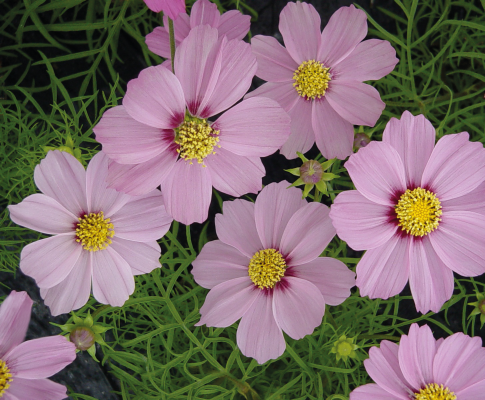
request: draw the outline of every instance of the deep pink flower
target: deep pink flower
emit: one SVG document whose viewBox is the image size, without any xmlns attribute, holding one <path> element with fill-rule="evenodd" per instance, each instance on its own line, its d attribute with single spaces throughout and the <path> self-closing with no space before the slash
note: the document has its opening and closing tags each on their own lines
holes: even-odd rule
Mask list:
<svg viewBox="0 0 485 400">
<path fill-rule="evenodd" d="M 380 348 L 372 347 L 369 352 L 369 359 L 363 361 L 367 372 L 376 383 L 360 386 L 350 393 L 350 400 L 483 400 L 485 390 L 485 350 L 479 337 L 470 337 L 461 333 L 456 333 L 444 339 L 435 340 L 430 328 L 426 325 L 420 327 L 416 324 L 412 324 L 408 335 L 403 335 L 399 345 L 386 340 L 381 341 Z"/>
<path fill-rule="evenodd" d="M 40 293 L 54 316 L 83 306 L 89 299 L 92 280 L 93 294 L 97 301 L 121 307 L 135 289 L 134 275 L 147 273 L 159 267 L 160 248 L 156 241 L 168 231 L 172 220 L 165 211 L 160 191 L 155 190 L 144 196 L 135 197 L 107 189 L 108 159 L 101 151 L 93 157 L 86 171 L 78 160 L 66 152 L 50 151 L 35 169 L 34 176 L 35 183 L 43 194 L 33 194 L 18 204 L 9 206 L 10 216 L 15 223 L 33 230 L 54 236 L 34 242 L 24 247 L 21 254 L 20 267 L 23 273 L 34 278 L 41 289 Z"/>
<path fill-rule="evenodd" d="M 261 364 L 282 355 L 285 349 L 284 331 L 294 339 L 299 339 L 313 332 L 314 328 L 321 324 L 326 305 L 340 305 L 350 294 L 350 288 L 355 285 L 355 275 L 339 260 L 319 256 L 335 235 L 335 230 L 328 216 L 329 208 L 321 203 L 308 203 L 302 199 L 302 192 L 295 188 L 286 189 L 289 183 L 284 181 L 266 186 L 258 196 L 255 203 L 241 199 L 223 203 L 223 214 L 216 215 L 216 229 L 219 239 L 206 244 L 194 262 L 192 272 L 197 283 L 206 288 L 211 289 L 200 311 L 202 318 L 196 325 L 228 327 L 241 318 L 237 333 L 237 343 L 243 354 L 254 358 Z"/>
<path fill-rule="evenodd" d="M 229 108 L 242 97 L 249 87 L 256 69 L 256 62 L 248 43 L 235 39 L 220 38 L 217 29 L 204 25 L 193 28 L 177 50 L 175 58 L 175 75 L 163 66 L 150 67 L 142 71 L 137 79 L 130 81 L 122 105 L 108 110 L 94 129 L 97 140 L 103 144 L 103 150 L 113 161 L 110 166 L 108 179 L 111 187 L 132 194 L 144 194 L 160 185 L 167 210 L 176 220 L 186 224 L 206 221 L 213 188 L 236 197 L 249 193 L 257 193 L 261 188 L 265 170 L 260 158 L 274 152 L 287 140 L 289 133 L 289 117 L 276 101 L 266 98 L 254 98 L 243 101 L 224 113 L 213 124 L 206 119 Z"/>
<path fill-rule="evenodd" d="M 179 15 L 177 19 L 174 23 L 174 32 L 176 48 L 187 37 L 191 29 L 197 26 L 207 24 L 214 28 L 218 29 L 219 36 L 226 36 L 228 40 L 235 39 L 243 39 L 248 33 L 250 26 L 250 16 L 241 14 L 238 10 L 231 10 L 226 12 L 221 15 L 218 10 L 216 4 L 212 3 L 208 0 L 197 0 L 192 7 L 190 16 L 185 13 Z M 168 22 L 168 18 L 164 15 L 164 26 L 155 28 L 154 31 L 146 36 L 146 43 L 150 51 L 164 58 L 171 58 L 169 34 Z"/>
<path fill-rule="evenodd" d="M 400 120 L 392 118 L 384 130 L 382 142 L 371 142 L 352 156 L 345 165 L 357 190 L 346 191 L 339 194 L 332 205 L 330 215 L 340 238 L 344 240 L 355 250 L 367 250 L 357 266 L 357 282 L 361 295 L 385 299 L 400 293 L 409 279 L 411 291 L 418 311 L 424 313 L 430 310 L 438 312 L 445 301 L 451 298 L 454 286 L 453 270 L 463 276 L 476 276 L 485 273 L 485 242 L 482 235 L 485 230 L 485 184 L 485 151 L 481 143 L 471 143 L 467 132 L 443 136 L 435 145 L 435 131 L 431 124 L 423 115 L 415 116 L 406 111 Z"/>
<path fill-rule="evenodd" d="M 335 158 L 344 159 L 351 154 L 354 137 L 353 125 L 374 126 L 385 106 L 375 88 L 361 82 L 379 79 L 391 72 L 398 61 L 395 51 L 388 41 L 373 39 L 362 42 L 367 33 L 367 21 L 366 14 L 352 5 L 348 7 L 342 7 L 333 14 L 323 31 L 320 31 L 321 17 L 312 5 L 302 2 L 290 3 L 285 6 L 280 15 L 279 29 L 283 38 L 286 48 L 280 45 L 274 37 L 256 35 L 251 41 L 252 49 L 257 58 L 258 68 L 256 75 L 268 82 L 245 97 L 266 96 L 279 102 L 292 118 L 291 135 L 280 151 L 288 158 L 295 158 L 297 151 L 304 153 L 310 149 L 315 141 L 323 156 L 329 159 Z"/>
<path fill-rule="evenodd" d="M 30 319 L 31 309 L 33 303 L 26 292 L 20 292 L 12 291 L 0 306 L 0 399 L 5 400 L 61 400 L 67 398 L 66 387 L 47 379 L 74 361 L 76 357 L 75 345 L 62 336 L 45 337 L 24 342 Z"/>
<path fill-rule="evenodd" d="M 144 1 L 149 9 L 155 12 L 159 12 L 163 11 L 164 17 L 167 16 L 173 20 L 177 20 L 180 13 L 185 13 L 185 0 L 144 0 Z"/>
</svg>

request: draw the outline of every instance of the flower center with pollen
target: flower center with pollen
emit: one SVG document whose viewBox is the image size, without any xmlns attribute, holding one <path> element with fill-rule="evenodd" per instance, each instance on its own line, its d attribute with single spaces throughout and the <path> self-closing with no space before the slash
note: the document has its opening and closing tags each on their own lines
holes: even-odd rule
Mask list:
<svg viewBox="0 0 485 400">
<path fill-rule="evenodd" d="M 446 387 L 443 386 L 443 384 L 439 385 L 435 383 L 431 383 L 424 386 L 426 387 L 422 389 L 414 395 L 414 400 L 456 400 L 457 396 Z"/>
<path fill-rule="evenodd" d="M 193 164 L 192 160 L 197 158 L 197 162 L 205 167 L 203 161 L 209 154 L 215 154 L 214 147 L 221 147 L 217 144 L 219 141 L 219 131 L 212 128 L 205 119 L 200 119 L 195 117 L 187 118 L 185 120 L 175 131 L 176 134 L 174 142 L 179 145 L 177 151 L 182 159 L 189 160 L 191 165 Z"/>
<path fill-rule="evenodd" d="M 79 222 L 76 229 L 76 241 L 81 243 L 85 250 L 92 251 L 104 250 L 112 243 L 111 239 L 115 234 L 113 225 L 108 217 L 105 219 L 102 211 L 102 212 L 86 214 L 82 217 L 78 218 Z"/>
<path fill-rule="evenodd" d="M 435 194 L 427 190 L 419 187 L 413 190 L 407 190 L 401 196 L 395 208 L 396 215 L 399 221 L 399 226 L 407 233 L 412 235 L 421 237 L 431 232 L 437 228 L 441 219 L 439 218 L 442 214 L 440 201 Z"/>
<path fill-rule="evenodd" d="M 330 68 L 325 68 L 322 63 L 314 60 L 309 60 L 302 63 L 294 73 L 293 77 L 294 81 L 293 85 L 300 96 L 310 100 L 324 96 L 328 87 L 328 83 L 331 79 L 328 72 Z"/>
<path fill-rule="evenodd" d="M 273 288 L 276 283 L 279 282 L 284 275 L 286 267 L 286 263 L 280 252 L 274 249 L 264 249 L 255 253 L 252 258 L 249 265 L 249 276 L 254 284 L 261 289 L 268 288 Z"/>
<path fill-rule="evenodd" d="M 10 386 L 10 382 L 12 382 L 12 374 L 11 374 L 9 369 L 4 361 L 0 360 L 0 398 L 2 397 L 5 392 Z"/>
</svg>

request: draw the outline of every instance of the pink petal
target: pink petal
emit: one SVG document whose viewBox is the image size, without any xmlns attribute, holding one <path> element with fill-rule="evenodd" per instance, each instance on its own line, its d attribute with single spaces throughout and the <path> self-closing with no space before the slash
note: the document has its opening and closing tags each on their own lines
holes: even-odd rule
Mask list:
<svg viewBox="0 0 485 400">
<path fill-rule="evenodd" d="M 141 123 L 155 128 L 166 129 L 172 129 L 178 126 L 182 123 L 185 113 L 185 99 L 181 84 L 172 72 L 160 65 L 149 67 L 141 71 L 138 77 L 128 82 L 127 91 L 122 103 L 126 111 L 132 118 Z"/>
<path fill-rule="evenodd" d="M 222 148 L 216 149 L 216 154 L 208 156 L 205 160 L 207 166 L 210 173 L 212 184 L 218 191 L 237 197 L 241 196 L 247 193 L 258 193 L 262 188 L 262 179 L 265 175 L 265 169 L 259 157 L 247 157 L 239 156 Z"/>
<path fill-rule="evenodd" d="M 368 296 L 371 298 L 379 298 L 386 299 L 395 295 L 401 292 L 408 281 L 409 273 L 408 250 L 408 239 L 404 237 L 402 238 L 398 235 L 394 235 L 388 242 L 381 246 L 367 251 L 357 265 L 357 278 L 356 285 L 359 287 L 361 296 Z"/>
<path fill-rule="evenodd" d="M 258 251 L 263 249 L 263 247 L 256 228 L 255 217 L 255 204 L 249 201 L 240 199 L 232 201 L 227 201 L 223 203 L 223 214 L 216 214 L 215 219 L 216 232 L 219 239 L 226 244 L 238 249 L 241 253 L 250 258 Z M 248 259 L 247 264 L 250 264 Z"/>
<path fill-rule="evenodd" d="M 253 303 L 251 308 L 244 314 L 239 324 L 237 332 L 237 343 L 243 355 L 254 358 L 260 365 L 271 359 L 275 359 L 282 355 L 286 346 L 284 338 L 281 329 L 277 324 L 273 315 L 272 296 L 271 292 L 267 291 L 261 291 L 261 293 Z"/>
<path fill-rule="evenodd" d="M 443 213 L 447 213 L 450 211 L 466 211 L 475 212 L 480 214 L 485 215 L 485 203 L 483 200 L 485 197 L 485 182 L 469 193 L 463 196 L 441 202 L 442 208 Z"/>
<path fill-rule="evenodd" d="M 118 237 L 114 237 L 111 246 L 131 267 L 131 272 L 133 275 L 137 275 L 149 273 L 153 270 L 161 267 L 159 260 L 161 253 L 160 245 L 156 241 L 144 242 L 140 242 L 125 240 Z"/>
<path fill-rule="evenodd" d="M 381 99 L 378 91 L 373 87 L 367 84 L 355 81 L 336 79 L 331 81 L 329 88 L 325 95 L 325 97 L 334 110 L 343 118 L 354 125 L 359 125 L 374 126 L 385 108 L 385 104 Z"/>
<path fill-rule="evenodd" d="M 326 304 L 334 306 L 341 304 L 350 296 L 350 289 L 355 286 L 355 273 L 348 268 L 345 264 L 338 260 L 328 257 L 319 257 L 314 260 L 303 265 L 294 266 L 287 269 L 287 275 L 297 277 L 309 281 L 319 289 L 322 294 Z"/>
<path fill-rule="evenodd" d="M 173 20 L 176 20 L 179 14 L 185 12 L 185 0 L 144 0 L 149 9 L 155 12 L 163 11 L 163 13 Z"/>
<path fill-rule="evenodd" d="M 483 394 L 485 390 L 485 380 L 482 380 L 473 385 L 467 387 L 460 391 L 456 392 L 457 398 L 461 398 L 471 400 L 482 400 L 483 398 Z"/>
<path fill-rule="evenodd" d="M 317 258 L 323 251 L 334 237 L 336 232 L 329 217 L 329 208 L 325 205 L 313 202 L 305 205 L 296 211 L 290 219 L 287 224 L 281 239 L 280 248 L 288 266 L 298 265 L 307 263 Z"/>
<path fill-rule="evenodd" d="M 332 68 L 332 75 L 336 76 L 345 80 L 364 81 L 381 79 L 392 71 L 399 60 L 396 57 L 396 51 L 387 40 L 370 39 L 362 42 L 357 45 L 351 53 Z"/>
<path fill-rule="evenodd" d="M 114 226 L 115 237 L 138 242 L 147 242 L 160 239 L 169 229 L 172 222 L 172 218 L 168 214 L 165 209 L 161 192 L 159 190 L 155 190 L 146 195 L 132 198 L 117 212 L 109 216 Z"/>
<path fill-rule="evenodd" d="M 196 326 L 204 325 L 215 327 L 227 327 L 231 325 L 241 318 L 253 305 L 256 299 L 261 296 L 264 296 L 263 291 L 254 285 L 249 276 L 245 276 L 226 281 L 219 284 L 212 288 L 208 294 L 204 303 L 200 310 L 201 318 Z"/>
<path fill-rule="evenodd" d="M 369 200 L 378 204 L 394 207 L 395 203 L 393 199 L 397 193 L 402 193 L 406 191 L 405 173 L 403 164 L 399 155 L 395 149 L 385 142 L 371 142 L 365 147 L 360 149 L 357 153 L 353 154 L 345 164 L 345 167 L 348 171 L 357 190 Z"/>
<path fill-rule="evenodd" d="M 197 0 L 194 4 L 191 10 L 190 17 L 190 24 L 191 28 L 201 25 L 209 25 L 215 28 L 219 25 L 220 14 L 218 10 L 217 5 L 207 0 Z"/>
<path fill-rule="evenodd" d="M 96 135 L 96 140 L 103 144 L 103 152 L 116 162 L 124 164 L 133 164 L 142 163 L 150 160 L 162 153 L 174 142 L 174 134 L 173 130 L 163 130 L 143 124 L 134 119 L 128 114 L 123 106 L 117 106 L 106 111 L 100 121 L 93 129 Z"/>
<path fill-rule="evenodd" d="M 320 30 L 321 20 L 319 14 L 312 5 L 302 2 L 293 3 L 289 2 L 283 9 L 280 15 L 279 29 L 283 37 L 284 42 L 287 49 L 292 58 L 299 64 L 308 60 L 315 59 L 321 42 L 321 35 Z"/>
<path fill-rule="evenodd" d="M 133 195 L 143 195 L 152 191 L 171 173 L 172 169 L 175 165 L 178 155 L 174 148 L 164 152 L 158 156 L 144 163 L 138 164 L 119 164 L 113 161 L 109 161 L 108 176 L 108 181 L 109 187 Z"/>
<path fill-rule="evenodd" d="M 307 335 L 311 334 L 317 326 L 321 325 L 323 316 L 325 311 L 325 301 L 319 289 L 312 283 L 306 280 L 295 277 L 285 277 L 282 281 L 275 286 L 273 293 L 273 309 L 274 317 L 278 326 L 291 337 L 296 340 L 300 339 Z"/>
<path fill-rule="evenodd" d="M 335 199 L 330 211 L 330 217 L 339 237 L 346 242 L 352 249 L 361 251 L 376 248 L 388 242 L 397 230 L 397 225 L 389 222 L 390 218 L 390 214 L 394 211 L 391 207 L 381 205 L 368 200 L 356 190 L 342 191 Z"/>
<path fill-rule="evenodd" d="M 422 175 L 434 147 L 436 133 L 434 128 L 430 122 L 423 115 L 413 116 L 409 111 L 405 111 L 402 115 L 401 119 L 391 118 L 387 124 L 383 134 L 383 141 L 391 145 L 399 153 L 400 157 L 403 162 L 406 173 L 406 177 L 407 187 L 416 187 L 420 185 Z"/>
<path fill-rule="evenodd" d="M 293 76 L 299 65 L 295 62 L 286 49 L 274 37 L 258 35 L 251 38 L 251 46 L 253 53 L 256 57 L 258 65 L 256 75 L 263 80 L 273 82 L 282 82 L 291 81 L 293 84 Z"/>
<path fill-rule="evenodd" d="M 450 299 L 453 293 L 454 285 L 453 273 L 451 269 L 447 268 L 433 248 L 428 237 L 424 237 L 412 241 L 409 253 L 409 281 L 411 290 L 416 306 L 417 311 L 424 314 L 430 310 L 434 312 L 439 312 L 443 304 Z"/>
<path fill-rule="evenodd" d="M 397 397 L 392 395 L 388 392 L 380 387 L 379 385 L 375 384 L 368 384 L 358 387 L 351 392 L 349 400 L 408 400 L 408 397 Z"/>
<path fill-rule="evenodd" d="M 398 355 L 400 368 L 407 382 L 417 391 L 431 382 L 435 382 L 433 374 L 433 362 L 436 351 L 435 340 L 430 328 L 426 325 L 420 327 L 415 323 L 410 326 L 408 335 L 402 335 L 399 347 L 399 351 Z"/>
<path fill-rule="evenodd" d="M 35 167 L 34 174 L 34 179 L 37 187 L 46 195 L 53 198 L 73 214 L 77 216 L 83 214 L 87 209 L 86 195 L 85 191 L 86 173 L 84 168 L 80 162 L 73 156 L 69 153 L 56 150 L 48 152 L 46 157 Z"/>
<path fill-rule="evenodd" d="M 318 60 L 321 60 L 326 66 L 331 67 L 337 64 L 351 53 L 355 48 L 367 35 L 367 18 L 365 12 L 356 8 L 352 5 L 349 7 L 341 7 L 333 14 L 324 29 L 321 35 L 321 44 L 318 53 Z"/>
<path fill-rule="evenodd" d="M 24 247 L 21 254 L 20 267 L 23 273 L 35 279 L 37 285 L 42 288 L 50 288 L 58 284 L 66 278 L 79 258 L 83 250 L 81 244 L 76 242 L 74 233 L 71 235 L 59 235 L 36 241 Z"/>
<path fill-rule="evenodd" d="M 290 131 L 290 118 L 277 102 L 271 99 L 262 97 L 255 97 L 243 101 L 224 113 L 212 126 L 213 129 L 220 130 L 220 140 L 219 145 L 230 152 L 241 156 L 254 157 L 264 157 L 273 153 L 281 147 L 288 138 Z"/>
<path fill-rule="evenodd" d="M 3 395 L 7 395 L 15 396 L 15 400 L 17 399 L 22 400 L 26 399 L 45 400 L 64 400 L 67 396 L 67 390 L 65 386 L 47 379 L 26 379 L 15 377 L 10 384 L 8 391 Z M 9 400 L 9 397 L 5 397 L 5 400 Z"/>
<path fill-rule="evenodd" d="M 464 211 L 450 211 L 442 215 L 442 219 L 438 228 L 428 236 L 434 249 L 440 258 L 446 265 L 449 268 L 463 276 L 477 276 L 485 273 L 485 243 L 483 239 L 483 233 L 485 230 L 485 216 L 480 214 Z"/>
<path fill-rule="evenodd" d="M 55 234 L 68 233 L 73 231 L 73 225 L 78 222 L 77 217 L 74 215 L 52 198 L 43 194 L 33 194 L 22 200 L 22 202 L 16 205 L 9 205 L 8 207 L 12 221 L 21 226 L 40 232 L 48 234 Z"/>
<path fill-rule="evenodd" d="M 75 345 L 62 336 L 53 336 L 30 340 L 20 344 L 5 355 L 3 360 L 8 366 L 14 378 L 38 379 L 47 378 L 58 372 L 73 361 L 76 357 L 75 350 Z"/>
<path fill-rule="evenodd" d="M 198 256 L 192 263 L 193 266 L 192 273 L 196 282 L 201 286 L 205 288 L 210 289 L 224 282 L 238 278 L 244 277 L 248 277 L 248 267 L 250 259 L 235 248 L 226 244 L 219 240 L 216 240 L 205 244 Z"/>
<path fill-rule="evenodd" d="M 291 218 L 297 211 L 308 203 L 302 199 L 301 190 L 294 188 L 287 188 L 290 184 L 285 181 L 278 183 L 271 183 L 263 189 L 257 198 L 255 204 L 255 215 L 256 227 L 264 249 L 279 249 L 282 236 L 287 225 Z"/>
<path fill-rule="evenodd" d="M 44 302 L 49 308 L 52 315 L 56 316 L 62 314 L 68 313 L 73 310 L 78 309 L 85 305 L 89 299 L 91 290 L 92 265 L 91 252 L 87 251 L 82 251 L 81 255 L 66 278 L 55 286 L 47 289 L 41 289 L 41 296 L 44 300 Z"/>
<path fill-rule="evenodd" d="M 130 266 L 127 261 L 112 248 L 108 246 L 106 249 L 92 253 L 93 271 L 93 276 L 92 280 L 93 286 L 93 295 L 98 302 L 116 307 L 121 307 L 133 292 L 135 287 L 135 283 Z"/>
<path fill-rule="evenodd" d="M 167 212 L 176 220 L 186 225 L 192 224 L 194 222 L 202 223 L 207 219 L 212 193 L 212 183 L 209 168 L 204 168 L 200 163 L 191 164 L 183 159 L 179 159 L 175 164 L 171 172 L 162 182 L 161 187 Z"/>
<path fill-rule="evenodd" d="M 157 27 L 145 37 L 145 42 L 149 50 L 154 53 L 164 58 L 171 58 L 170 41 L 169 34 L 167 30 L 163 27 Z M 176 43 L 176 47 L 178 47 L 179 43 Z"/>
<path fill-rule="evenodd" d="M 251 17 L 248 15 L 244 15 L 237 10 L 229 10 L 224 13 L 220 16 L 218 29 L 219 33 L 219 36 L 225 36 L 229 39 L 243 39 L 247 34 L 250 28 L 250 23 Z"/>
<path fill-rule="evenodd" d="M 312 101 L 312 125 L 315 136 L 315 140 L 318 148 L 326 159 L 338 158 L 343 160 L 352 154 L 352 150 L 354 138 L 354 130 L 352 124 L 343 118 L 332 108 L 327 99 Z"/>
<path fill-rule="evenodd" d="M 467 132 L 463 132 L 458 134 L 446 135 L 438 141 L 430 157 L 427 165 L 423 173 L 421 187 L 430 187 L 433 192 L 437 195 L 440 201 L 444 201 L 459 197 L 467 194 L 478 187 L 484 181 L 485 173 L 485 152 L 481 143 L 468 141 L 469 136 Z"/>
<path fill-rule="evenodd" d="M 267 97 L 272 99 L 278 102 L 282 106 L 285 111 L 289 112 L 293 108 L 300 97 L 293 86 L 287 82 L 279 83 L 281 82 L 269 82 L 262 85 L 253 91 L 249 93 L 245 96 L 245 100 L 254 97 Z"/>
<path fill-rule="evenodd" d="M 0 359 L 10 350 L 18 345 L 24 340 L 30 320 L 31 310 L 33 302 L 30 298 L 27 292 L 23 292 L 11 291 L 0 306 L 0 321 L 3 321 L 0 325 Z"/>
</svg>

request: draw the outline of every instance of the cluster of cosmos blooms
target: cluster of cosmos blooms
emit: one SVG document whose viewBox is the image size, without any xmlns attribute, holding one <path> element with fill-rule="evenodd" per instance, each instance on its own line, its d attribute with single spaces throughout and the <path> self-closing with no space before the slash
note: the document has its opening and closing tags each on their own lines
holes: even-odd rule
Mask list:
<svg viewBox="0 0 485 400">
<path fill-rule="evenodd" d="M 50 151 L 35 169 L 34 180 L 40 192 L 9 208 L 13 222 L 51 236 L 27 245 L 21 253 L 20 270 L 35 279 L 45 303 L 55 316 L 84 306 L 92 293 L 97 302 L 121 307 L 135 289 L 134 275 L 149 273 L 159 266 L 160 248 L 157 242 L 168 230 L 174 219 L 187 225 L 207 220 L 213 188 L 234 197 L 260 192 L 255 202 L 239 199 L 224 202 L 222 213 L 214 217 L 218 240 L 207 243 L 192 264 L 195 282 L 209 290 L 197 325 L 226 328 L 240 319 L 236 341 L 242 353 L 262 363 L 280 357 L 286 349 L 283 331 L 292 339 L 301 339 L 321 324 L 326 305 L 337 306 L 346 300 L 355 284 L 363 297 L 386 299 L 401 292 L 408 281 L 418 312 L 438 312 L 454 290 L 453 272 L 468 277 L 485 273 L 485 151 L 482 144 L 470 142 L 467 132 L 445 135 L 435 145 L 436 131 L 424 116 L 407 113 L 388 122 L 381 141 L 373 141 L 353 154 L 354 125 L 374 126 L 385 106 L 377 90 L 363 81 L 376 80 L 392 72 L 399 59 L 388 41 L 367 39 L 367 14 L 353 6 L 339 8 L 321 32 L 321 19 L 314 7 L 304 2 L 288 3 L 281 13 L 279 27 L 285 48 L 274 37 L 254 36 L 250 44 L 242 40 L 248 34 L 250 18 L 234 10 L 221 14 L 210 0 L 197 0 L 188 16 L 183 1 L 144 0 L 153 11 L 164 11 L 165 24 L 146 36 L 148 49 L 167 59 L 163 64 L 147 68 L 129 83 L 121 105 L 108 109 L 93 130 L 103 149 L 92 158 L 86 170 L 69 152 Z M 480 340 L 460 333 L 435 341 L 429 327 L 413 324 L 398 344 L 383 340 L 379 348 L 371 348 L 364 366 L 375 383 L 357 387 L 350 395 L 350 400 L 480 400 L 485 390 L 485 353 Z M 65 388 L 46 379 L 75 359 L 75 345 L 61 337 L 44 338 L 21 343 L 27 328 L 32 302 L 25 293 L 12 292 L 0 309 L 0 396 L 8 400 L 65 398 Z M 285 181 L 261 187 L 265 170 L 260 159 L 279 150 L 288 160 L 308 151 L 315 142 L 325 159 L 342 159 L 356 189 L 339 193 L 331 207 L 302 199 L 302 192 Z M 366 250 L 354 273 L 341 260 L 320 256 L 336 234 L 354 250 Z M 325 174 L 319 164 L 307 159 L 301 170 L 300 183 L 319 185 Z M 247 94 L 255 75 L 268 82 Z M 173 22 L 175 53 L 169 42 Z"/>
</svg>

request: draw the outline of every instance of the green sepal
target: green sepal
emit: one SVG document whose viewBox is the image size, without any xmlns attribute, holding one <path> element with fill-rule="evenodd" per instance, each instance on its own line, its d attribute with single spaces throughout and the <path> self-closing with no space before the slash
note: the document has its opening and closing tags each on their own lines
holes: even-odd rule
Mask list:
<svg viewBox="0 0 485 400">
<path fill-rule="evenodd" d="M 295 176 L 300 176 L 300 169 L 298 166 L 297 168 L 287 169 L 283 171 L 285 171 Z"/>
<path fill-rule="evenodd" d="M 326 183 L 324 181 L 320 181 L 315 184 L 318 190 L 323 194 L 328 196 L 328 192 Z"/>
<path fill-rule="evenodd" d="M 321 163 L 322 168 L 324 171 L 331 167 L 336 160 L 337 159 L 330 159 L 332 160 L 328 160 L 323 163 Z"/>
<path fill-rule="evenodd" d="M 305 184 L 302 197 L 305 198 L 306 198 L 311 190 L 314 186 L 314 184 Z"/>
<path fill-rule="evenodd" d="M 300 178 L 299 178 L 289 186 L 287 188 L 293 187 L 297 186 L 305 184 L 304 183 L 304 181 Z"/>
<path fill-rule="evenodd" d="M 323 173 L 321 180 L 324 181 L 330 181 L 336 178 L 337 178 L 341 177 L 332 173 Z"/>
<path fill-rule="evenodd" d="M 296 152 L 298 156 L 302 161 L 304 163 L 308 161 L 309 161 L 302 153 L 298 152 Z"/>
<path fill-rule="evenodd" d="M 92 358 L 97 362 L 99 362 L 99 361 L 96 357 L 95 352 L 96 354 L 95 344 L 94 344 L 89 348 L 88 347 L 87 351 Z"/>
</svg>

